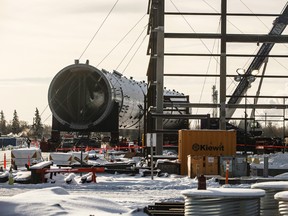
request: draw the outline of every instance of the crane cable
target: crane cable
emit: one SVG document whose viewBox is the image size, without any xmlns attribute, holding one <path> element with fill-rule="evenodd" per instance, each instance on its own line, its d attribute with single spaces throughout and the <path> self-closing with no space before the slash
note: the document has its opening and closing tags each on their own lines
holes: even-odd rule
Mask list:
<svg viewBox="0 0 288 216">
<path fill-rule="evenodd" d="M 213 45 L 212 52 L 201 38 L 199 39 L 204 46 L 208 51 L 211 54 L 213 54 L 213 52 L 215 45 L 215 40 Z M 208 67 L 206 73 L 207 74 L 209 70 L 211 62 L 212 57 L 213 57 L 217 64 L 219 65 L 219 60 L 214 56 L 211 56 L 209 62 Z M 193 28 L 183 14 L 182 17 L 194 33 L 196 32 L 194 28 Z M 204 90 L 204 86 L 206 82 L 206 78 L 205 78 L 201 92 L 199 102 L 201 102 L 202 96 Z M 170 1 L 176 10 L 180 13 L 180 11 L 173 1 L 171 0 Z M 217 10 L 204 0 L 202 1 L 204 2 L 215 11 L 218 12 Z M 234 25 L 230 22 L 233 26 L 241 32 L 241 30 L 239 29 Z M 219 30 L 220 21 L 217 29 Z M 198 113 L 198 109 L 197 107 L 196 114 Z"/>
<path fill-rule="evenodd" d="M 242 34 L 244 34 L 244 32 L 235 25 L 229 20 L 227 18 L 227 22 L 230 24 L 237 30 Z M 213 10 L 217 13 L 218 13 L 220 12 L 216 10 L 218 9 L 216 9 L 210 4 L 205 0 L 201 0 L 205 3 Z M 229 89 L 232 84 L 234 84 L 234 86 L 237 86 L 233 79 L 230 77 L 230 81 L 231 79 L 232 81 L 228 87 L 227 86 L 226 91 Z M 245 65 L 249 63 L 247 62 L 252 58 L 250 57 L 245 64 Z M 257 48 L 255 49 L 253 54 L 255 54 L 257 50 Z M 218 64 L 220 63 L 218 62 L 217 62 Z"/>
<path fill-rule="evenodd" d="M 147 14 L 145 13 L 136 23 L 121 39 L 119 41 L 104 57 L 97 65 L 97 67 L 112 53 L 125 38 L 129 35 L 132 31 L 142 20 Z"/>
<path fill-rule="evenodd" d="M 201 102 L 204 90 L 204 88 L 206 84 L 207 77 L 204 77 L 204 81 L 202 87 L 199 100 L 199 104 Z M 209 59 L 208 65 L 207 66 L 206 75 L 208 74 L 210 67 L 212 59 L 212 55 Z M 215 46 L 216 42 L 216 38 L 213 43 L 212 51 L 213 53 Z M 220 27 L 220 21 L 219 24 L 217 28 L 217 32 L 219 31 Z M 199 107 L 198 109 L 197 107 L 196 114 L 198 114 Z"/>
<path fill-rule="evenodd" d="M 123 71 L 123 73 L 124 73 L 131 62 L 133 58 L 134 58 L 136 54 L 139 50 L 141 46 L 144 42 L 147 36 L 146 34 L 145 36 L 139 45 L 130 59 L 126 65 Z M 148 25 L 147 26 L 148 28 Z"/>
<path fill-rule="evenodd" d="M 42 112 L 41 111 L 40 117 L 42 117 L 42 116 L 48 107 L 49 106 L 48 103 Z M 49 115 L 43 122 L 43 123 L 47 121 L 51 116 L 53 114 L 49 114 Z"/>
<path fill-rule="evenodd" d="M 94 39 L 104 24 L 112 12 L 113 10 L 116 6 L 119 0 L 116 0 L 116 1 L 105 18 L 102 22 L 101 24 L 93 36 L 89 42 L 80 56 L 79 59 L 79 61 L 84 54 Z"/>
<path fill-rule="evenodd" d="M 136 23 L 128 32 L 116 45 L 100 62 L 97 66 L 98 67 L 100 63 L 102 63 L 111 53 L 128 35 L 142 20 L 146 15 L 146 12 Z M 108 17 L 111 13 L 113 9 L 116 5 L 119 0 L 117 0 L 113 6 L 109 13 L 106 17 L 101 25 L 90 41 L 88 45 L 85 49 L 83 53 L 82 54 L 79 59 L 80 59 L 85 52 L 88 48 L 89 46 L 92 42 L 96 35 L 99 31 L 101 27 L 102 27 L 104 23 L 107 19 Z M 144 41 L 145 38 L 144 38 L 140 45 L 132 57 L 134 57 L 136 53 L 137 52 Z M 45 112 L 49 105 L 46 105 L 45 109 L 42 111 L 40 117 Z M 43 121 L 45 122 L 53 115 L 51 114 Z M 141 33 L 142 34 L 147 26 L 147 24 L 144 29 Z M 130 63 L 132 59 L 130 59 L 128 63 Z M 127 65 L 126 65 L 125 69 L 129 66 Z M 140 37 L 139 35 L 138 39 Z"/>
<path fill-rule="evenodd" d="M 288 71 L 288 68 L 283 64 L 275 58 L 273 57 L 271 58 L 286 70 Z M 241 0 L 239 0 L 251 13 L 255 15 L 255 13 Z M 257 15 L 256 17 L 266 28 L 268 30 L 270 29 Z M 287 48 L 287 45 L 285 44 L 281 44 L 284 46 Z M 252 104 L 251 103 L 250 101 L 249 103 L 249 99 L 248 101 L 247 99 L 248 103 Z M 256 49 L 254 53 L 255 55 L 256 51 Z M 258 112 L 256 109 L 255 111 L 258 113 Z M 249 61 L 251 58 L 250 56 Z M 282 10 L 281 14 L 283 12 Z M 286 4 L 287 6 L 287 3 Z"/>
<path fill-rule="evenodd" d="M 188 21 L 185 17 L 184 15 L 181 15 L 184 20 L 186 23 L 195 34 L 196 32 L 196 31 Z M 199 38 L 201 39 L 199 39 L 206 49 L 207 49 L 210 54 L 212 54 L 212 52 L 209 48 L 204 42 L 203 39 Z M 173 1 L 174 0 L 170 0 L 170 1 L 176 10 L 180 13 L 180 11 Z M 214 55 L 213 57 L 218 64 L 219 64 L 218 60 Z"/>
<path fill-rule="evenodd" d="M 276 58 L 272 57 L 273 59 L 274 60 L 285 69 L 288 71 L 288 68 L 277 60 Z M 241 0 L 240 1 L 252 14 L 256 14 Z M 257 16 L 255 17 L 265 26 L 268 31 L 269 29 L 269 27 Z M 281 44 L 287 48 L 287 45 L 284 43 Z M 287 2 L 286 5 L 288 4 Z"/>
<path fill-rule="evenodd" d="M 82 53 L 79 57 L 79 61 L 80 60 L 91 44 L 98 33 L 103 26 L 106 21 L 116 6 L 119 1 L 120 0 L 116 0 L 114 4 L 106 16 L 97 30 L 94 34 L 93 36 L 85 48 Z M 40 117 L 41 117 L 48 107 L 49 106 L 48 103 L 42 112 L 41 111 Z M 47 121 L 52 115 L 53 114 L 49 114 L 49 115 L 43 122 L 43 123 Z"/>
<path fill-rule="evenodd" d="M 144 29 L 143 27 L 143 29 L 139 35 L 131 46 L 130 48 L 124 56 L 116 68 L 117 71 L 118 69 L 123 62 L 124 60 L 128 55 L 137 42 L 140 38 L 144 31 L 147 29 L 148 25 L 146 25 Z M 128 63 L 128 65 L 126 65 L 125 69 L 127 68 L 129 64 L 132 60 L 136 53 L 139 49 L 147 35 L 146 35 L 136 50 L 136 51 Z M 122 74 L 124 74 L 124 71 L 122 71 Z"/>
</svg>

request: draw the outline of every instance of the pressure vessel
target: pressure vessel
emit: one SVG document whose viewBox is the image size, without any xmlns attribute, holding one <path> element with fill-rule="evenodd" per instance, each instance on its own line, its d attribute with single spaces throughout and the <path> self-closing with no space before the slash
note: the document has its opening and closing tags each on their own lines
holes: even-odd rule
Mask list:
<svg viewBox="0 0 288 216">
<path fill-rule="evenodd" d="M 117 71 L 109 72 L 105 70 L 100 70 L 93 66 L 77 62 L 64 68 L 57 73 L 50 84 L 48 92 L 48 103 L 54 117 L 63 125 L 68 125 L 70 129 L 79 130 L 84 130 L 97 125 L 104 121 L 109 121 L 109 116 L 116 101 L 118 103 L 119 123 L 119 129 L 133 129 L 138 128 L 144 112 L 144 96 L 147 91 L 147 84 L 143 81 L 138 82 L 132 78 L 127 78 Z M 184 94 L 164 89 L 164 95 L 182 95 Z M 170 127 L 179 121 L 178 120 L 170 119 L 163 123 Z"/>
</svg>

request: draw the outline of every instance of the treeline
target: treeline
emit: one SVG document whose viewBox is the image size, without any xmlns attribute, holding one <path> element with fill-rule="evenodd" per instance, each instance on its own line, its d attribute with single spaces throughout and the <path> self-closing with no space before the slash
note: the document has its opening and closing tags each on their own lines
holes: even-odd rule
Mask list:
<svg viewBox="0 0 288 216">
<path fill-rule="evenodd" d="M 277 126 L 272 124 L 272 122 L 268 122 L 268 124 L 262 128 L 263 134 L 263 136 L 268 137 L 278 137 L 283 138 L 281 137 L 286 137 L 288 133 L 288 128 L 281 126 Z"/>
<path fill-rule="evenodd" d="M 22 134 L 22 136 L 27 136 L 33 138 L 42 139 L 43 137 L 48 138 L 50 138 L 51 134 L 51 126 L 42 124 L 41 119 L 41 117 L 37 108 L 36 107 L 35 114 L 35 115 L 33 119 L 33 124 L 29 126 L 28 122 L 20 120 L 17 112 L 15 109 L 14 111 L 12 120 L 8 122 L 5 118 L 4 112 L 1 109 L 0 116 L 0 135 L 5 135 L 10 133 L 17 134 Z M 263 133 L 262 136 L 267 137 L 285 137 L 288 133 L 288 127 L 284 127 L 273 125 L 271 121 L 267 123 L 262 129 Z M 234 121 L 234 125 L 238 125 L 235 123 Z"/>
<path fill-rule="evenodd" d="M 0 131 L 1 135 L 5 135 L 11 133 L 20 135 L 26 137 L 30 137 L 34 138 L 41 139 L 44 137 L 49 137 L 50 135 L 51 130 L 51 126 L 43 125 L 41 121 L 41 117 L 37 108 L 36 107 L 35 114 L 35 115 L 33 119 L 33 124 L 29 126 L 28 122 L 20 120 L 18 114 L 16 110 L 14 110 L 13 114 L 13 118 L 12 120 L 8 122 L 5 117 L 3 110 L 1 110 L 0 115 Z"/>
</svg>

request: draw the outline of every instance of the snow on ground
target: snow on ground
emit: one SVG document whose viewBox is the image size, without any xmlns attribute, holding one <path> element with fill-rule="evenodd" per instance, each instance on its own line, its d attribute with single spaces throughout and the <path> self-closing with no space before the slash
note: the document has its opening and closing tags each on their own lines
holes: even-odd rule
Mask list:
<svg viewBox="0 0 288 216">
<path fill-rule="evenodd" d="M 268 162 L 270 170 L 271 169 L 288 169 L 288 153 L 286 152 L 287 153 L 278 152 L 278 153 L 258 155 L 252 155 L 250 156 L 252 164 L 251 162 L 250 166 L 253 168 L 263 169 L 264 165 L 264 158 L 267 157 L 268 157 Z"/>
<path fill-rule="evenodd" d="M 150 176 L 142 177 L 138 174 L 134 176 L 130 176 L 125 174 L 113 174 L 99 173 L 97 176 L 97 183 L 81 183 L 81 177 L 76 175 L 71 183 L 67 184 L 64 180 L 67 175 L 59 174 L 53 177 L 53 181 L 49 179 L 47 183 L 39 184 L 18 184 L 10 185 L 7 183 L 0 183 L 0 194 L 1 198 L 0 205 L 0 215 L 58 215 L 62 214 L 75 215 L 113 215 L 117 214 L 128 215 L 147 215 L 141 212 L 145 206 L 163 201 L 183 201 L 184 197 L 181 193 L 182 190 L 187 189 L 196 188 L 198 184 L 197 180 L 186 177 L 176 175 L 172 175 L 165 177 L 156 177 L 152 180 Z M 219 187 L 218 183 L 215 182 L 213 178 L 206 182 L 210 187 Z"/>
<path fill-rule="evenodd" d="M 71 179 L 71 183 L 67 185 L 66 181 L 69 174 L 57 174 L 52 180 L 48 178 L 48 182 L 39 184 L 24 184 L 14 183 L 12 186 L 7 183 L 0 183 L 0 215 L 22 216 L 33 215 L 62 215 L 60 214 L 75 215 L 134 215 L 138 216 L 147 215 L 143 212 L 143 208 L 156 202 L 170 201 L 177 202 L 183 202 L 184 198 L 182 192 L 188 189 L 197 188 L 198 184 L 197 179 L 191 179 L 186 176 L 165 174 L 161 176 L 154 176 L 153 180 L 148 176 L 144 176 L 140 174 L 133 175 L 125 174 L 119 174 L 97 173 L 97 183 L 82 183 L 80 174 L 70 175 Z M 273 166 L 283 167 L 287 168 L 288 158 L 288 154 L 277 153 L 269 155 L 269 162 L 273 163 Z M 217 188 L 221 186 L 216 182 L 214 178 L 207 179 L 207 187 Z M 253 165 L 261 164 L 264 156 L 253 156 L 254 160 Z M 249 188 L 251 185 L 238 185 L 234 186 L 226 185 L 226 187 L 238 187 Z M 0 151 L 0 166 L 3 165 L 3 152 Z M 280 175 L 284 180 L 288 179 L 287 172 Z M 5 151 L 6 154 L 9 158 L 9 151 Z"/>
<path fill-rule="evenodd" d="M 119 174 L 97 173 L 96 183 L 82 183 L 80 174 L 58 174 L 50 179 L 50 175 L 47 175 L 48 179 L 47 183 L 35 184 L 23 184 L 15 183 L 9 186 L 8 182 L 0 183 L 0 215 L 20 215 L 59 215 L 63 214 L 72 215 L 138 215 L 147 215 L 143 212 L 143 208 L 156 202 L 169 201 L 185 201 L 180 191 L 197 187 L 198 183 L 197 179 L 191 179 L 186 176 L 165 174 L 161 176 L 154 176 L 152 181 L 151 176 L 144 176 L 140 173 L 135 175 L 130 174 Z M 219 184 L 213 178 L 207 181 L 207 185 L 211 187 L 219 187 Z M 25 173 L 30 171 L 20 171 L 20 168 L 16 174 L 25 176 Z M 7 159 L 7 164 L 10 159 L 9 151 L 5 151 Z M 69 176 L 71 179 L 71 183 L 67 185 L 66 181 Z M 4 152 L 0 153 L 1 160 Z M 4 161 L 0 162 L 1 167 Z M 9 163 L 6 167 L 10 167 Z"/>
<path fill-rule="evenodd" d="M 56 186 L 56 187 L 45 188 L 38 190 L 33 190 L 23 193 L 18 194 L 12 197 L 8 197 L 1 199 L 0 204 L 1 207 L 0 212 L 1 215 L 43 215 L 61 215 L 65 214 L 70 215 L 115 215 L 144 215 L 143 211 L 139 209 L 132 211 L 127 208 L 116 203 L 102 198 L 101 196 L 81 195 L 70 194 L 68 191 L 61 187 Z"/>
</svg>

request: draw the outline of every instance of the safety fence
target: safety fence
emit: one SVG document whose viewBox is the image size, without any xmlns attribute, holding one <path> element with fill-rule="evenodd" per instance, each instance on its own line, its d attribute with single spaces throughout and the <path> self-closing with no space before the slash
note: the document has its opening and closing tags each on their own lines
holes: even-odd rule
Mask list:
<svg viewBox="0 0 288 216">
<path fill-rule="evenodd" d="M 96 147 L 91 147 L 88 146 L 84 147 L 80 147 L 62 148 L 56 148 L 56 151 L 59 152 L 77 151 L 85 150 L 85 152 L 88 152 L 92 150 L 98 151 L 100 153 L 105 153 L 105 152 L 114 150 L 115 151 L 121 151 L 121 150 L 133 152 L 133 151 L 137 151 L 142 149 L 144 147 L 140 146 L 125 146 L 105 147 L 98 148 Z"/>
</svg>

